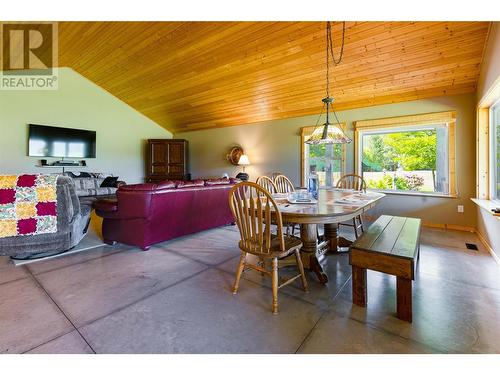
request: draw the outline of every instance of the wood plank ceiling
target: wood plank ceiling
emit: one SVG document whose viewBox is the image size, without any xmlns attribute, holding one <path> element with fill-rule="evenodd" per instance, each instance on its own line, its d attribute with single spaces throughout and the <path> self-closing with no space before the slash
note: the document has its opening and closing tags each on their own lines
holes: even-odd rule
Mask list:
<svg viewBox="0 0 500 375">
<path fill-rule="evenodd" d="M 209 128 L 231 126 L 320 113 L 325 89 L 325 22 L 64 22 L 59 25 L 59 65 L 71 67 L 173 133 Z M 336 100 L 335 109 L 340 110 L 475 91 L 489 23 L 485 22 L 347 22 L 345 49 L 343 63 L 331 69 L 333 94 Z M 333 26 L 335 50 L 340 46 L 341 23 L 337 22 Z"/>
</svg>

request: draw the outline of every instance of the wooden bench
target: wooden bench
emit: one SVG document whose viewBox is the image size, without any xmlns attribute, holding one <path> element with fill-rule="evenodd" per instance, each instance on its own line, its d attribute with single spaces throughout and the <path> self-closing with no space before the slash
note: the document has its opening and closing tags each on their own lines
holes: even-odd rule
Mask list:
<svg viewBox="0 0 500 375">
<path fill-rule="evenodd" d="M 366 232 L 351 245 L 349 260 L 352 267 L 352 285 L 353 303 L 366 308 L 367 301 L 366 270 L 369 269 L 397 276 L 397 317 L 408 322 L 412 322 L 412 281 L 415 277 L 415 270 L 418 260 L 420 246 L 419 242 L 421 219 L 382 215 L 370 226 Z"/>
</svg>

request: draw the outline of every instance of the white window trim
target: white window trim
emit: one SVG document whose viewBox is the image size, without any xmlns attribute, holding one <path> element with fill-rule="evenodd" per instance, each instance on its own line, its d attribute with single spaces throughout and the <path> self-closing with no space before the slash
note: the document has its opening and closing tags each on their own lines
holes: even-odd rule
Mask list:
<svg viewBox="0 0 500 375">
<path fill-rule="evenodd" d="M 492 188 L 491 163 L 492 154 L 491 145 L 492 142 L 490 134 L 490 119 L 489 121 L 490 108 L 500 100 L 500 74 L 495 80 L 486 93 L 480 100 L 477 106 L 476 115 L 476 182 L 476 197 L 471 200 L 500 221 L 500 217 L 494 215 L 491 209 L 498 207 L 499 203 L 497 200 L 493 200 L 491 188 Z"/>
<path fill-rule="evenodd" d="M 496 141 L 496 127 L 493 120 L 492 112 L 494 108 L 500 111 L 500 98 L 488 108 L 489 132 L 489 145 L 491 152 L 489 152 L 489 182 L 490 200 L 496 204 L 500 204 L 500 196 L 495 196 L 497 191 L 497 169 L 496 150 L 497 146 Z"/>
<path fill-rule="evenodd" d="M 448 112 L 434 113 L 418 115 L 404 116 L 394 118 L 360 121 L 354 122 L 355 126 L 355 170 L 358 175 L 362 176 L 362 136 L 368 134 L 377 134 L 390 133 L 398 131 L 415 131 L 429 129 L 434 129 L 440 126 L 446 126 L 448 129 L 448 177 L 449 191 L 447 195 L 440 192 L 428 192 L 410 191 L 371 189 L 369 190 L 398 195 L 425 196 L 444 198 L 458 198 L 456 180 L 455 167 L 455 112 Z"/>
</svg>

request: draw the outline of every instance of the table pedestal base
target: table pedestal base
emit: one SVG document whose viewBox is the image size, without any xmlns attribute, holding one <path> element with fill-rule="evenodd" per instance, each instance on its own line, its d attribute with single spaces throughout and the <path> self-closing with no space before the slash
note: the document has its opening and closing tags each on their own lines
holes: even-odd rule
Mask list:
<svg viewBox="0 0 500 375">
<path fill-rule="evenodd" d="M 320 283 L 325 284 L 328 280 L 327 276 L 324 272 L 317 258 L 318 243 L 317 228 L 316 224 L 301 224 L 301 238 L 303 245 L 301 253 L 304 265 L 307 265 L 307 268 L 315 273 Z"/>
<path fill-rule="evenodd" d="M 338 235 L 338 223 L 332 224 L 324 224 L 324 238 L 328 243 L 328 251 L 332 253 L 346 253 L 349 251 L 349 247 L 352 243 L 352 241 Z"/>
<path fill-rule="evenodd" d="M 328 282 L 328 278 L 318 260 L 318 258 L 327 253 L 334 253 L 336 254 L 348 252 L 348 248 L 352 242 L 342 237 L 338 237 L 338 224 L 325 224 L 325 234 L 318 239 L 317 224 L 301 224 L 300 229 L 301 238 L 303 245 L 301 252 L 302 261 L 305 268 L 315 273 L 320 283 L 324 284 Z M 295 265 L 295 260 L 292 256 L 279 261 L 281 267 L 292 265 Z M 339 247 L 348 247 L 345 251 L 339 249 Z"/>
</svg>

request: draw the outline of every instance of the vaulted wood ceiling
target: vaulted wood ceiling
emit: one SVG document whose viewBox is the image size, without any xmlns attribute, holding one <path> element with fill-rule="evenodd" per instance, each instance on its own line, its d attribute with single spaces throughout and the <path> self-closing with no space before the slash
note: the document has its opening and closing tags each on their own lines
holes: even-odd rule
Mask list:
<svg viewBox="0 0 500 375">
<path fill-rule="evenodd" d="M 325 91 L 325 22 L 64 22 L 59 24 L 59 65 L 71 67 L 162 126 L 173 132 L 247 124 L 268 120 L 288 118 L 319 113 Z M 489 22 L 347 22 L 343 63 L 331 69 L 333 94 L 336 99 L 335 108 L 339 110 L 475 91 Z M 335 22 L 333 29 L 336 52 L 340 44 L 341 23 Z"/>
</svg>

